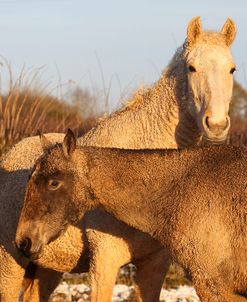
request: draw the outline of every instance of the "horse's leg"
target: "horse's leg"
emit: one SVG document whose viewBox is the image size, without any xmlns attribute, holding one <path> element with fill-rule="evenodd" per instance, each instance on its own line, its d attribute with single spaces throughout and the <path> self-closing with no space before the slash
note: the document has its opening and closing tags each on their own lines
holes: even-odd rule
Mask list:
<svg viewBox="0 0 247 302">
<path fill-rule="evenodd" d="M 23 294 L 23 302 L 46 302 L 48 301 L 50 296 L 58 285 L 61 279 L 63 273 L 55 271 L 50 269 L 44 268 L 37 266 L 35 272 L 35 274 L 30 285 Z"/>
<path fill-rule="evenodd" d="M 170 261 L 169 252 L 163 248 L 155 253 L 149 255 L 143 259 L 141 259 L 133 263 L 136 265 L 137 269 L 135 281 L 135 287 L 137 295 L 136 301 L 148 302 L 152 302 L 159 301 L 160 293 L 164 280 L 166 274 L 168 270 L 170 265 Z"/>
<path fill-rule="evenodd" d="M 90 279 L 92 291 L 91 292 L 91 302 L 108 302 L 112 301 L 113 289 L 115 284 L 119 269 L 119 266 L 113 265 L 110 263 L 99 263 L 98 261 L 94 262 L 92 270 L 90 268 Z"/>
<path fill-rule="evenodd" d="M 130 261 L 130 255 L 127 247 L 125 242 L 119 238 L 109 236 L 109 234 L 101 234 L 101 236 L 97 242 L 97 247 L 90 247 L 91 254 L 90 269 L 89 273 L 90 277 L 92 291 L 91 296 L 91 302 L 108 302 L 112 301 L 113 290 L 120 267 L 124 265 Z"/>
<path fill-rule="evenodd" d="M 29 287 L 27 287 L 23 294 L 23 302 L 43 302 L 48 301 L 50 296 L 58 285 L 61 279 L 62 275 L 62 273 L 47 269 L 42 268 L 38 267 L 34 279 L 32 279 Z"/>
<path fill-rule="evenodd" d="M 23 278 L 24 277 L 25 269 L 20 266 L 11 255 L 1 248 L 0 249 L 0 301 L 3 302 L 18 302 L 20 295 L 21 295 Z"/>
</svg>

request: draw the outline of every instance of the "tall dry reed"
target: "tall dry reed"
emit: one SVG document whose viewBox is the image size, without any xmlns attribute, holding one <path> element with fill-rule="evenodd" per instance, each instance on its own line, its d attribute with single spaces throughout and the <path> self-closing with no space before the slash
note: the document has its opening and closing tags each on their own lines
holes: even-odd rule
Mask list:
<svg viewBox="0 0 247 302">
<path fill-rule="evenodd" d="M 22 70 L 18 78 L 15 81 L 13 76 L 10 63 L 3 59 L 2 67 L 7 71 L 8 77 L 7 89 L 4 93 L 2 86 L 2 80 L 0 77 L 0 154 L 15 143 L 25 137 L 29 136 L 36 135 L 38 130 L 42 131 L 43 133 L 50 132 L 60 132 L 64 133 L 68 128 L 72 128 L 78 135 L 81 135 L 91 128 L 95 124 L 96 118 L 95 116 L 90 116 L 86 119 L 83 119 L 77 109 L 63 100 L 60 100 L 46 92 L 47 88 L 46 85 L 39 85 L 39 89 L 36 88 L 40 70 Z"/>
</svg>

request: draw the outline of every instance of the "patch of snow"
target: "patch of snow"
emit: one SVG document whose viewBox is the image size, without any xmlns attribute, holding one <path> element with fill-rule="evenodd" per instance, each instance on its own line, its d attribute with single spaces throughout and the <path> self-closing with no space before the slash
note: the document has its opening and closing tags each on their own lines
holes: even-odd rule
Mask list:
<svg viewBox="0 0 247 302">
<path fill-rule="evenodd" d="M 53 295 L 52 301 L 54 302 L 58 301 L 75 302 L 85 302 L 90 300 L 90 295 L 91 289 L 87 286 L 83 284 L 71 285 L 64 282 L 58 286 Z M 187 286 L 179 286 L 178 288 L 166 290 L 167 289 L 162 289 L 160 297 L 160 301 L 165 302 L 199 302 L 199 299 L 193 287 Z M 112 302 L 123 302 L 127 301 L 133 293 L 133 286 L 128 287 L 128 286 L 121 284 L 117 284 L 114 288 Z"/>
<path fill-rule="evenodd" d="M 134 289 L 133 286 L 128 287 L 128 286 L 121 284 L 116 284 L 113 291 L 113 295 L 112 302 L 123 302 L 127 300 L 130 296 L 132 293 Z"/>
<path fill-rule="evenodd" d="M 199 302 L 199 299 L 196 293 L 194 288 L 189 286 L 179 286 L 178 288 L 174 289 L 170 289 L 168 290 L 162 289 L 160 297 L 160 301 L 171 302 Z"/>
</svg>

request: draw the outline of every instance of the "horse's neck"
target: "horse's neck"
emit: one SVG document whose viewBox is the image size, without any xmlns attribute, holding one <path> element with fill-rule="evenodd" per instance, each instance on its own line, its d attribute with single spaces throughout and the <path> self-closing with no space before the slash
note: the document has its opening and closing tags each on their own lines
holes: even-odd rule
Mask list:
<svg viewBox="0 0 247 302">
<path fill-rule="evenodd" d="M 90 131 L 85 137 L 81 139 L 80 143 L 85 145 L 111 147 L 139 149 L 140 148 L 170 148 L 185 147 L 197 144 L 199 137 L 199 132 L 194 121 L 190 116 L 187 109 L 188 103 L 184 81 L 181 75 L 170 77 L 165 73 L 159 81 L 151 88 L 147 91 L 138 95 L 139 100 L 134 99 L 130 105 L 125 109 L 114 114 L 102 122 L 95 128 Z"/>
</svg>

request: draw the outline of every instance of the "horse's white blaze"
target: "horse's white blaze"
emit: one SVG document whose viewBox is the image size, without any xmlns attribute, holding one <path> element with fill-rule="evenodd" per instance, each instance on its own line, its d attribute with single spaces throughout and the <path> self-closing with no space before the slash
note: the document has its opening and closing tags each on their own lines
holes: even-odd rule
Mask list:
<svg viewBox="0 0 247 302">
<path fill-rule="evenodd" d="M 192 65 L 194 69 L 189 74 L 189 84 L 193 100 L 194 108 L 200 119 L 207 118 L 208 122 L 207 125 L 209 129 L 208 130 L 213 132 L 213 127 L 216 126 L 223 128 L 227 127 L 229 119 L 228 115 L 230 99 L 231 99 L 233 84 L 233 77 L 231 71 L 235 66 L 229 47 L 225 47 L 216 45 L 210 45 L 201 43 L 193 50 L 192 50 L 188 56 L 188 68 Z M 202 123 L 202 127 L 205 127 L 205 123 Z M 225 135 L 224 130 L 222 135 Z"/>
</svg>

